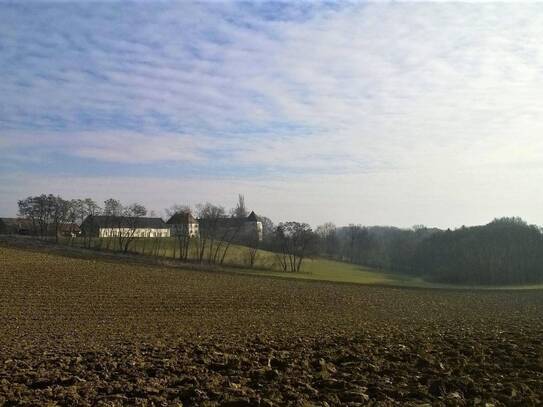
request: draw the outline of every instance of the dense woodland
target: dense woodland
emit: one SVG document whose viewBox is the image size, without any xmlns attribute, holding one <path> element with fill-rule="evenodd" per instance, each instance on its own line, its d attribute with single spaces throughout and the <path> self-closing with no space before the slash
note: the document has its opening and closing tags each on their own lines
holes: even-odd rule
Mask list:
<svg viewBox="0 0 543 407">
<path fill-rule="evenodd" d="M 429 281 L 459 284 L 526 284 L 543 282 L 543 236 L 540 227 L 529 225 L 520 218 L 499 218 L 484 226 L 464 227 L 454 230 L 431 229 L 421 226 L 416 226 L 411 229 L 402 229 L 390 227 L 365 227 L 353 225 L 336 229 L 331 223 L 316 228 L 320 244 L 319 252 L 328 257 L 394 272 L 398 272 L 421 277 Z"/>
<path fill-rule="evenodd" d="M 263 240 L 243 237 L 236 228 L 222 229 L 210 227 L 220 218 L 244 218 L 247 214 L 244 198 L 240 195 L 236 206 L 228 211 L 223 207 L 208 203 L 196 205 L 194 209 L 184 205 L 175 205 L 165 210 L 167 215 L 182 212 L 191 212 L 200 219 L 201 225 L 200 235 L 195 243 L 199 249 L 196 261 L 222 265 L 231 244 L 239 244 L 247 248 L 247 265 L 253 268 L 259 249 L 269 250 L 276 254 L 276 265 L 285 272 L 300 272 L 303 261 L 308 257 L 319 256 L 424 278 L 429 281 L 458 284 L 527 284 L 543 282 L 543 231 L 535 225 L 529 225 L 520 218 L 498 218 L 484 226 L 464 227 L 454 230 L 442 230 L 419 225 L 409 229 L 402 229 L 394 227 L 368 227 L 357 225 L 338 227 L 331 223 L 320 225 L 314 231 L 308 224 L 294 221 L 275 224 L 262 214 L 257 217 L 263 226 Z M 135 217 L 148 215 L 146 208 L 138 203 L 124 205 L 116 199 L 107 199 L 101 207 L 90 198 L 70 200 L 51 195 L 41 195 L 19 200 L 19 216 L 32 224 L 33 233 L 39 236 L 57 236 L 64 225 L 68 223 L 80 224 L 87 216 L 100 214 L 121 217 Z M 182 233 L 176 236 L 179 240 L 179 260 L 188 261 L 188 236 Z M 128 252 L 133 238 L 125 238 L 118 246 Z"/>
</svg>

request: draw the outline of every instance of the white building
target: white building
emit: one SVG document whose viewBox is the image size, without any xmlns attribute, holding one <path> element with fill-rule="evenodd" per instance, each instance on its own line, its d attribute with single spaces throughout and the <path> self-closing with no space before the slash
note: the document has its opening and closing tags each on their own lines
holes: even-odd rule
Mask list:
<svg viewBox="0 0 543 407">
<path fill-rule="evenodd" d="M 199 235 L 199 224 L 197 220 L 193 217 L 191 213 L 187 212 L 180 212 L 173 215 L 167 222 L 171 229 L 171 236 L 179 236 L 198 237 Z"/>
<path fill-rule="evenodd" d="M 84 236 L 95 237 L 116 237 L 121 236 L 142 238 L 140 237 L 170 237 L 170 227 L 160 218 L 135 217 L 99 216 L 88 216 L 81 225 L 81 231 Z"/>
</svg>

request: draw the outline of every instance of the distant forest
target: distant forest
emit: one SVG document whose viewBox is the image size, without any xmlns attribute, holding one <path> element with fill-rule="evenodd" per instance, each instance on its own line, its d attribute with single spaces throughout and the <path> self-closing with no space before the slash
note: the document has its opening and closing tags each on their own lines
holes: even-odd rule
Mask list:
<svg viewBox="0 0 543 407">
<path fill-rule="evenodd" d="M 327 257 L 382 269 L 421 277 L 428 281 L 458 284 L 498 285 L 503 284 L 530 284 L 543 282 L 543 235 L 541 229 L 534 225 L 529 225 L 520 218 L 499 218 L 484 226 L 464 227 L 454 230 L 442 230 L 417 226 L 410 229 L 402 229 L 391 227 L 367 227 L 351 225 L 346 227 L 336 228 L 330 223 L 318 227 L 316 232 L 319 237 L 319 253 Z"/>
</svg>

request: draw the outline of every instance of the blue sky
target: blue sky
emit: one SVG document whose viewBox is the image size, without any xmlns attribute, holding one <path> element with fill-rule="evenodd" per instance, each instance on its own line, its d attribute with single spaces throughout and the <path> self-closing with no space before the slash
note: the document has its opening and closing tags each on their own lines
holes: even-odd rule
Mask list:
<svg viewBox="0 0 543 407">
<path fill-rule="evenodd" d="M 543 120 L 543 4 L 368 3 L 174 2 L 26 3 L 0 2 L 0 215 L 8 216 L 16 214 L 16 199 L 46 191 L 70 198 L 91 196 L 100 202 L 112 196 L 127 202 L 139 201 L 158 212 L 174 203 L 193 204 L 207 200 L 232 207 L 238 193 L 244 193 L 249 207 L 277 221 L 295 219 L 315 224 L 325 222 L 375 224 L 455 226 L 487 222 L 496 216 L 517 215 L 543 225 Z"/>
</svg>

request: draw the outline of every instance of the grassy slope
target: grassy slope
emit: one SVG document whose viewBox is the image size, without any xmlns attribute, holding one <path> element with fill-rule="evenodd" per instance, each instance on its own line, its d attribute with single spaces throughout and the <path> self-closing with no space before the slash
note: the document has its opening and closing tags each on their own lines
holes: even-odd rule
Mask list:
<svg viewBox="0 0 543 407">
<path fill-rule="evenodd" d="M 419 278 L 393 273 L 389 273 L 362 266 L 319 258 L 305 260 L 300 273 L 292 273 L 279 271 L 275 263 L 274 254 L 266 251 L 260 250 L 257 257 L 256 266 L 268 270 L 232 269 L 236 273 L 310 280 L 340 282 L 374 285 L 385 285 L 411 287 L 474 289 L 543 289 L 543 284 L 522 286 L 464 286 L 445 284 L 431 283 Z M 244 246 L 231 245 L 225 263 L 231 265 L 240 265 L 245 264 L 245 254 L 247 250 Z M 154 239 L 136 239 L 131 245 L 131 252 L 142 253 L 145 245 L 146 254 L 152 253 L 152 246 L 158 240 Z M 162 238 L 160 242 L 160 256 L 169 257 L 173 256 L 176 240 L 172 238 Z M 195 254 L 195 246 L 190 250 Z"/>
<path fill-rule="evenodd" d="M 298 273 L 288 273 L 277 271 L 242 271 L 246 273 L 269 275 L 279 277 L 312 280 L 344 282 L 366 284 L 393 285 L 420 285 L 420 282 L 417 284 L 412 278 L 405 276 L 383 272 L 364 267 L 346 263 L 317 258 L 306 260 L 303 266 L 303 270 Z"/>
<path fill-rule="evenodd" d="M 461 289 L 502 290 L 508 290 L 543 289 L 543 284 L 534 285 L 512 286 L 467 286 L 433 283 L 426 281 L 421 278 L 398 274 L 385 272 L 361 266 L 318 258 L 319 259 L 306 260 L 303 271 L 299 273 L 292 273 L 277 271 L 261 270 L 250 270 L 244 269 L 236 270 L 236 272 L 247 274 L 297 279 L 352 283 L 370 285 L 382 285 L 402 287 L 436 288 Z"/>
<path fill-rule="evenodd" d="M 305 260 L 300 273 L 288 273 L 280 271 L 275 263 L 275 254 L 260 249 L 257 256 L 256 267 L 264 270 L 249 270 L 239 268 L 236 272 L 289 278 L 369 284 L 404 285 L 421 286 L 423 282 L 415 280 L 411 277 L 388 273 L 352 264 L 318 258 Z M 232 265 L 245 265 L 246 248 L 242 246 L 232 245 L 228 252 L 226 263 Z M 157 239 L 136 239 L 131 243 L 130 251 L 140 253 L 151 254 Z M 160 243 L 160 256 L 169 257 L 173 256 L 176 240 L 172 238 L 161 238 Z M 110 249 L 116 248 L 117 240 L 111 240 Z M 196 257 L 195 247 L 191 247 L 192 257 Z M 107 244 L 101 243 L 104 248 Z"/>
</svg>

